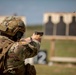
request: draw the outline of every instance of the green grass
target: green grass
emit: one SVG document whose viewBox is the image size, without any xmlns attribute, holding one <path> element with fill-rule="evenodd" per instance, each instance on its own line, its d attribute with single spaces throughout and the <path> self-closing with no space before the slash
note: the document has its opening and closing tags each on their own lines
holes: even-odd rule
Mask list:
<svg viewBox="0 0 76 75">
<path fill-rule="evenodd" d="M 69 57 L 76 57 L 76 41 L 68 40 L 64 41 L 56 41 L 56 49 L 55 54 L 56 56 Z"/>
<path fill-rule="evenodd" d="M 67 65 L 63 66 L 65 65 L 58 66 L 60 65 L 54 65 L 50 66 L 46 65 L 48 64 L 44 65 L 35 64 L 35 66 L 37 71 L 37 75 L 76 75 L 76 66 L 72 66 L 68 67 Z M 72 41 L 68 40 L 64 41 L 60 40 L 61 41 L 57 40 L 56 39 L 55 46 L 55 56 L 68 57 L 76 57 L 76 41 Z M 41 49 L 44 50 L 48 51 L 47 52 L 47 60 L 48 62 L 50 58 L 50 54 L 51 50 L 50 52 L 51 45 L 51 41 L 46 39 L 42 39 L 41 45 Z M 27 26 L 26 37 L 31 36 L 34 31 L 43 31 L 43 26 L 41 25 L 42 26 L 39 25 L 37 26 Z"/>
<path fill-rule="evenodd" d="M 66 65 L 64 66 L 63 66 L 59 65 L 61 66 L 57 65 L 50 66 L 44 65 L 35 65 L 35 67 L 37 71 L 37 75 L 76 75 L 76 67 L 67 67 Z"/>
</svg>

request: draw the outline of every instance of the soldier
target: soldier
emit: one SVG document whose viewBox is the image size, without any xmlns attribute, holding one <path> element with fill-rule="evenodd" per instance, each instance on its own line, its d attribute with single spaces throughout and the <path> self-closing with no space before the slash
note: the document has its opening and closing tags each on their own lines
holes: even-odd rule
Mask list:
<svg viewBox="0 0 76 75">
<path fill-rule="evenodd" d="M 9 74 L 10 73 L 10 74 L 17 74 L 17 75 L 26 75 L 25 73 L 26 73 L 26 70 L 25 69 L 28 69 L 24 66 L 24 61 L 26 58 L 29 58 L 34 56 L 37 55 L 37 53 L 40 47 L 41 36 L 34 33 L 31 37 L 26 38 L 26 39 L 24 38 L 24 39 L 22 39 L 20 41 L 13 44 L 13 46 L 9 49 L 9 51 L 8 50 L 7 69 Z M 31 71 L 30 74 L 27 74 L 27 75 L 30 75 L 31 74 L 31 75 L 34 75 L 34 73 L 33 74 L 31 74 Z M 30 70 L 30 69 L 29 70 Z M 32 69 L 33 70 L 33 69 Z M 35 71 L 34 72 L 35 72 Z M 36 73 L 35 74 L 36 74 Z"/>
<path fill-rule="evenodd" d="M 5 65 L 5 70 L 3 72 L 4 74 L 9 75 L 36 75 L 36 71 L 34 67 L 35 66 L 33 66 L 29 64 L 25 65 L 24 62 L 25 59 L 28 58 L 32 57 L 36 55 L 37 55 L 37 53 L 40 47 L 40 44 L 43 33 L 39 32 L 41 33 L 36 33 L 38 32 L 34 33 L 33 34 L 31 37 L 25 38 L 20 39 L 22 36 L 18 34 L 15 35 L 11 37 L 11 35 L 9 36 L 10 35 L 5 32 L 7 31 L 4 32 L 3 30 L 3 33 L 1 29 L 1 34 L 4 35 L 3 38 L 6 34 L 7 36 L 7 37 L 13 40 L 13 41 L 17 41 L 15 42 L 14 42 L 10 48 L 8 49 L 5 63 L 4 67 Z M 19 26 L 24 26 L 24 23 L 20 23 L 23 24 Z M 16 24 L 15 26 L 17 27 Z M 15 27 L 14 28 L 15 30 Z"/>
</svg>

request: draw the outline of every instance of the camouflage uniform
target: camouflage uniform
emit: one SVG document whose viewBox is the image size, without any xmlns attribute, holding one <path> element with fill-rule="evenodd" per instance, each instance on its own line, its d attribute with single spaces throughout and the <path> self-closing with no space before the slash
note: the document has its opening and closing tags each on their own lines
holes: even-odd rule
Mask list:
<svg viewBox="0 0 76 75">
<path fill-rule="evenodd" d="M 5 19 L 0 25 L 0 33 L 2 37 L 4 36 L 9 38 L 10 40 L 14 42 L 14 44 L 10 47 L 12 48 L 9 48 L 6 59 L 4 60 L 6 60 L 6 64 L 3 66 L 2 64 L 3 68 L 2 72 L 0 69 L 0 75 L 3 75 L 3 71 L 4 70 L 4 73 L 6 73 L 6 75 L 18 75 L 16 74 L 21 75 L 26 75 L 24 74 L 29 75 L 36 75 L 35 69 L 34 66 L 27 64 L 29 65 L 25 65 L 24 62 L 24 60 L 27 58 L 33 57 L 33 56 L 37 55 L 37 53 L 40 47 L 40 42 L 36 40 L 31 40 L 31 39 L 28 41 L 24 39 L 21 39 L 21 38 L 23 35 L 26 29 L 25 26 L 24 22 L 19 18 L 14 16 L 10 17 L 5 18 Z M 23 40 L 25 43 L 26 44 L 21 43 Z M 3 46 L 2 49 L 4 48 Z M 5 70 L 3 69 L 5 68 Z M 27 74 L 26 72 L 27 70 Z M 20 42 L 17 42 L 18 41 Z"/>
<path fill-rule="evenodd" d="M 24 64 L 25 66 L 24 61 L 26 58 L 34 57 L 33 56 L 37 55 L 37 53 L 40 47 L 40 42 L 36 41 L 38 40 L 32 40 L 31 42 L 31 39 L 28 43 L 25 39 L 24 41 L 27 43 L 23 44 L 22 45 L 21 41 L 19 42 L 15 42 L 11 48 L 9 49 L 8 54 L 7 65 L 7 69 L 10 71 L 8 72 L 12 74 L 25 75 L 25 67 Z M 22 41 L 23 41 L 23 40 L 22 39 Z M 13 70 L 14 69 L 16 70 Z"/>
</svg>

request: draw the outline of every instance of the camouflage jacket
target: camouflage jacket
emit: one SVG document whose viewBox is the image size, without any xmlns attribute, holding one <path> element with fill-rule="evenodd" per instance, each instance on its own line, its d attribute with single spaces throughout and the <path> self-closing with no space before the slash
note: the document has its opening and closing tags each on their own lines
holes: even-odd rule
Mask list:
<svg viewBox="0 0 76 75">
<path fill-rule="evenodd" d="M 19 42 L 15 42 L 9 50 L 8 53 L 7 66 L 7 68 L 19 67 L 23 65 L 24 65 L 24 60 L 27 58 L 33 57 L 33 56 L 37 55 L 37 53 L 40 47 L 40 43 L 37 41 L 35 40 L 31 40 L 33 41 L 27 42 L 27 44 L 23 44 Z"/>
</svg>

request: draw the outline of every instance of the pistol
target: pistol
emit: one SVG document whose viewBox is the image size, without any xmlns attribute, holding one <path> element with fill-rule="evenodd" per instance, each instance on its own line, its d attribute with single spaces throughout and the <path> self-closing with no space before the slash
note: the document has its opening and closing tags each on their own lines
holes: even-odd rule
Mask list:
<svg viewBox="0 0 76 75">
<path fill-rule="evenodd" d="M 43 36 L 44 33 L 43 32 L 35 31 L 35 34 L 38 35 Z"/>
</svg>

